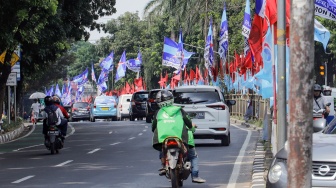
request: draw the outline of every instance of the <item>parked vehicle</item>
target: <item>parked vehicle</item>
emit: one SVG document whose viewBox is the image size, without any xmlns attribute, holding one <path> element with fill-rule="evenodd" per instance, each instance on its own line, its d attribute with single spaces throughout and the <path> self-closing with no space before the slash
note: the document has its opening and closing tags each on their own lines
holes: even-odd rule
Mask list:
<svg viewBox="0 0 336 188">
<path fill-rule="evenodd" d="M 312 171 L 306 173 L 311 173 L 312 181 L 312 187 L 336 187 L 336 178 L 335 180 L 336 172 L 336 149 L 336 117 L 321 131 L 318 127 L 314 127 L 314 132 L 312 140 Z M 286 143 L 284 148 L 277 152 L 271 163 L 268 173 L 266 183 L 268 188 L 280 188 L 287 187 L 287 162 L 289 149 L 287 143 Z"/>
<path fill-rule="evenodd" d="M 126 94 L 119 96 L 119 101 L 117 109 L 117 119 L 119 120 L 123 120 L 125 118 L 129 118 L 129 110 L 131 102 L 132 94 Z"/>
<path fill-rule="evenodd" d="M 147 102 L 146 115 L 146 121 L 147 123 L 151 123 L 153 118 L 154 113 L 159 109 L 159 108 L 155 100 L 156 98 L 156 94 L 162 89 L 152 89 L 154 90 L 150 90 L 148 96 Z"/>
<path fill-rule="evenodd" d="M 147 100 L 149 92 L 147 91 L 139 91 L 132 94 L 131 103 L 129 114 L 130 116 L 130 120 L 133 121 L 136 119 L 134 118 L 141 119 L 145 117 L 146 117 L 146 112 Z"/>
<path fill-rule="evenodd" d="M 63 148 L 64 140 L 61 139 L 61 133 L 58 129 L 57 126 L 49 126 L 48 128 L 47 135 L 47 139 L 45 141 L 45 145 L 48 150 L 50 150 L 51 154 L 59 153 L 59 150 Z"/>
<path fill-rule="evenodd" d="M 95 119 L 111 119 L 114 121 L 118 120 L 117 119 L 117 105 L 116 98 L 113 96 L 97 96 L 94 101 L 93 105 L 91 105 L 90 117 L 90 121 L 95 122 Z"/>
<path fill-rule="evenodd" d="M 193 86 L 182 86 L 177 88 L 173 90 L 174 100 L 174 105 L 181 106 L 189 115 L 193 120 L 193 121 L 198 127 L 194 134 L 194 139 L 220 139 L 223 146 L 228 146 L 230 143 L 230 114 L 228 105 L 235 105 L 236 100 L 227 100 L 226 102 L 219 87 L 215 86 L 199 85 L 195 85 Z"/>
<path fill-rule="evenodd" d="M 89 120 L 90 120 L 90 113 L 91 107 L 90 103 L 86 102 L 76 102 L 71 105 L 70 120 L 70 121 L 74 122 L 72 121 Z"/>
<path fill-rule="evenodd" d="M 171 181 L 172 188 L 176 188 L 184 186 L 183 185 L 183 181 L 187 179 L 189 176 L 191 172 L 191 165 L 190 161 L 186 161 L 187 157 L 185 157 L 187 149 L 184 146 L 181 140 L 176 137 L 167 137 L 164 141 L 163 143 L 162 150 L 166 157 L 166 178 L 170 179 Z"/>
</svg>

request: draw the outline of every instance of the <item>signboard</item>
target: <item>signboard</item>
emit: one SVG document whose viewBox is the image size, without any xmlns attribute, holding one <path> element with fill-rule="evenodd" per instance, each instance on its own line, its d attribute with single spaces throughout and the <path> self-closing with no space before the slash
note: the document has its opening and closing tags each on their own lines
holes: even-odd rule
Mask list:
<svg viewBox="0 0 336 188">
<path fill-rule="evenodd" d="M 18 63 L 15 63 L 15 65 L 11 67 L 11 72 L 13 73 L 17 73 L 17 81 L 20 81 L 21 80 L 20 73 L 20 62 L 16 62 Z"/>
<path fill-rule="evenodd" d="M 11 66 L 13 66 L 20 58 L 15 52 L 12 54 L 11 61 Z M 3 65 L 4 64 L 5 54 L 6 56 L 6 51 L 4 51 L 0 56 L 0 61 Z"/>
<path fill-rule="evenodd" d="M 10 73 L 8 78 L 7 81 L 6 86 L 16 86 L 17 84 L 17 73 Z"/>
</svg>

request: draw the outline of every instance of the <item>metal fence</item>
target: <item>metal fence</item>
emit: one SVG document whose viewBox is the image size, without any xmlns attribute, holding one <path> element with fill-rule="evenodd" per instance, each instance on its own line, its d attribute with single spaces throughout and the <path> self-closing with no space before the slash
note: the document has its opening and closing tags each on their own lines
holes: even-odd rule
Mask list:
<svg viewBox="0 0 336 188">
<path fill-rule="evenodd" d="M 252 115 L 250 119 L 259 120 L 263 120 L 265 112 L 269 106 L 269 99 L 262 99 L 262 97 L 258 95 L 246 94 L 245 95 L 239 94 L 229 94 L 231 95 L 226 95 L 226 99 L 232 100 L 236 100 L 236 104 L 230 107 L 230 109 L 231 115 L 240 117 L 244 118 L 245 115 L 248 107 L 249 102 L 252 101 Z"/>
</svg>

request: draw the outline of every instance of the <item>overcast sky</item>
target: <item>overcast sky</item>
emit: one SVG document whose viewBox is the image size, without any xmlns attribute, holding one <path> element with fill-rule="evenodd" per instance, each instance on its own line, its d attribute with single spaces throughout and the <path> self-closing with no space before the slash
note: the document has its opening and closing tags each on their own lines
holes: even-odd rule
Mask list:
<svg viewBox="0 0 336 188">
<path fill-rule="evenodd" d="M 116 0 L 116 4 L 115 7 L 117 11 L 116 13 L 111 16 L 105 17 L 99 19 L 98 22 L 102 22 L 106 23 L 108 21 L 112 18 L 116 18 L 125 13 L 126 12 L 130 12 L 135 13 L 137 10 L 139 13 L 140 18 L 142 18 L 143 14 L 143 10 L 145 6 L 150 0 Z M 99 32 L 95 30 L 90 32 L 90 37 L 89 42 L 94 43 L 95 41 L 100 39 L 100 37 L 106 36 L 109 34 L 105 34 L 102 30 L 99 34 Z"/>
</svg>

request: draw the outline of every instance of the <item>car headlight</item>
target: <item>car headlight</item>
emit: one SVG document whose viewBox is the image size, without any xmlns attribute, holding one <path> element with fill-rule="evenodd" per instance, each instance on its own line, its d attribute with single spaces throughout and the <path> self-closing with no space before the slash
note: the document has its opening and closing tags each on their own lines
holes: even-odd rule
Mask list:
<svg viewBox="0 0 336 188">
<path fill-rule="evenodd" d="M 278 182 L 281 176 L 284 169 L 282 167 L 279 163 L 277 163 L 271 167 L 269 171 L 268 176 L 269 182 L 274 183 Z"/>
</svg>

